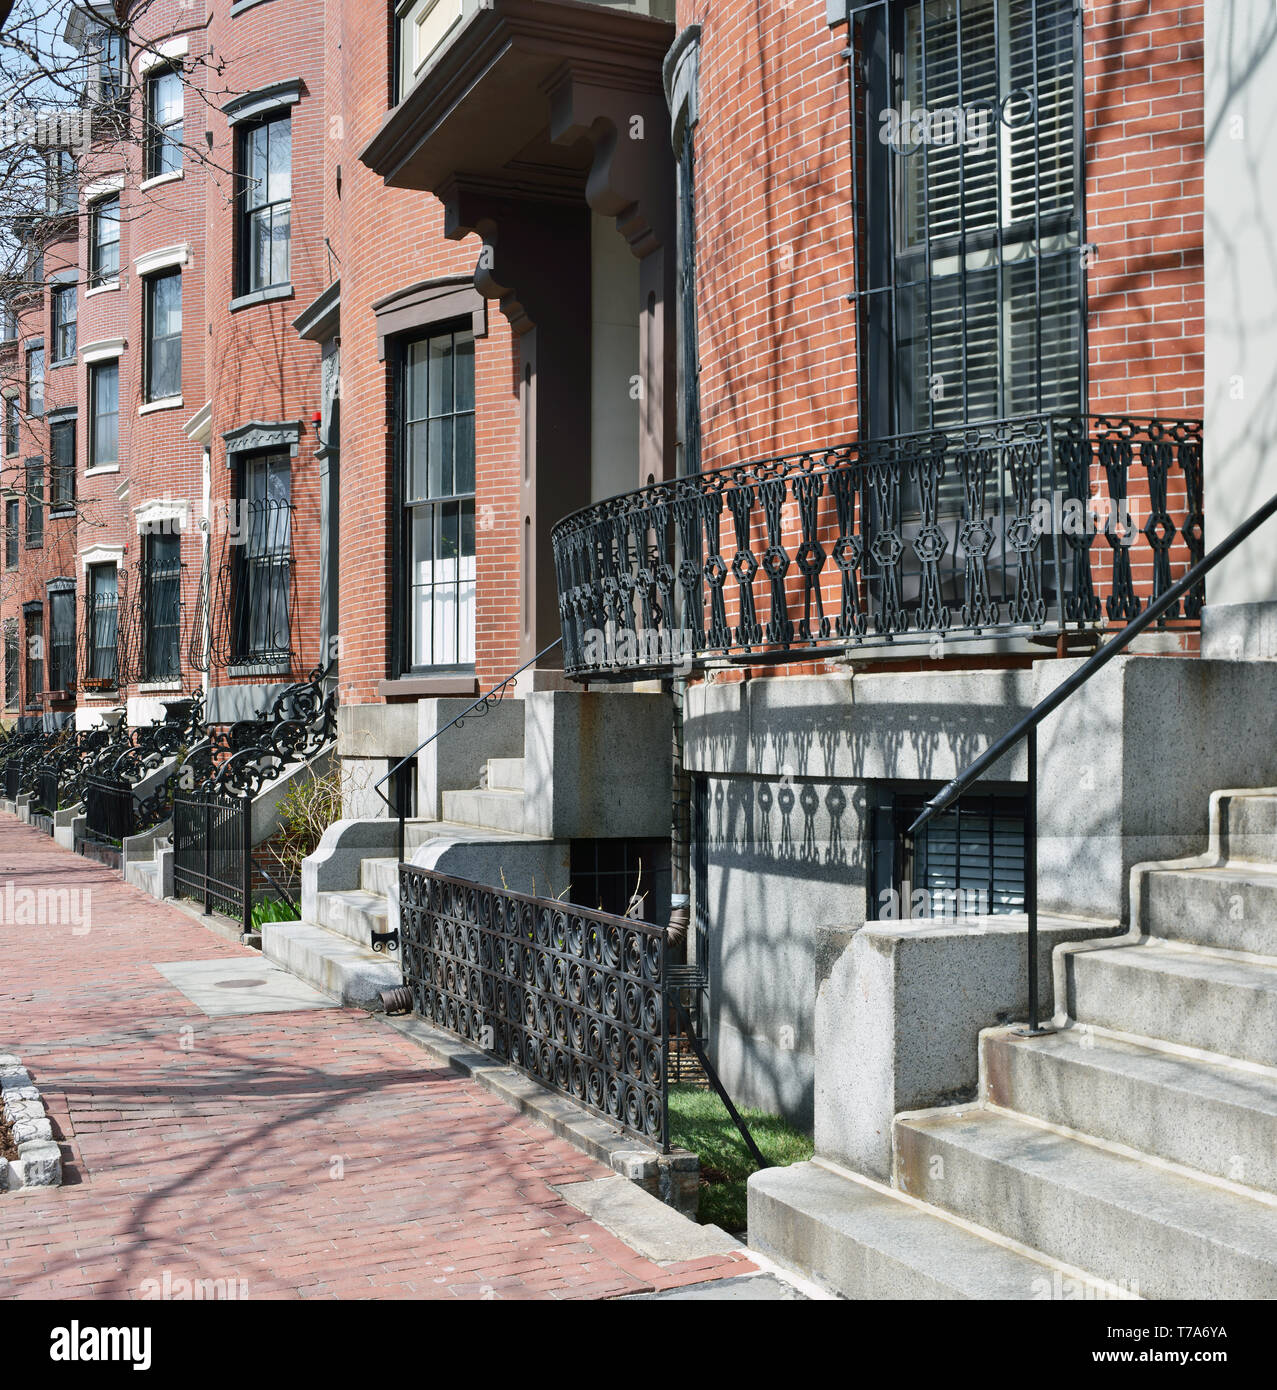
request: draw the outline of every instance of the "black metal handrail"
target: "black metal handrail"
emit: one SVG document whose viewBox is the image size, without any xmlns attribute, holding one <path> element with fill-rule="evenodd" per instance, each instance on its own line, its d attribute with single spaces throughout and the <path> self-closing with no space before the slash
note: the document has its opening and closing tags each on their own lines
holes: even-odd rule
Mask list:
<svg viewBox="0 0 1277 1390">
<path fill-rule="evenodd" d="M 403 777 L 404 772 L 420 753 L 436 739 L 452 728 L 461 726 L 465 718 L 484 713 L 494 704 L 504 698 L 502 692 L 515 687 L 518 677 L 535 665 L 561 644 L 562 637 L 556 638 L 527 662 L 479 697 L 442 727 L 436 730 L 397 763 L 372 786 L 389 810 L 392 804 L 381 788 L 392 778 L 396 779 L 398 829 L 397 834 L 397 859 L 404 860 L 405 854 L 406 788 Z"/>
<path fill-rule="evenodd" d="M 1132 618 L 1169 588 L 1177 544 L 1191 565 L 1203 555 L 1202 430 L 1201 421 L 1042 413 L 879 439 L 834 443 L 659 483 L 580 509 L 552 528 L 566 673 L 577 678 L 628 680 L 690 662 L 739 661 L 754 664 L 866 647 L 1079 630 Z M 1162 622 L 1199 617 L 1204 593 L 1195 587 L 1183 609 L 1160 608 Z"/>
<path fill-rule="evenodd" d="M 1022 740 L 1026 740 L 1027 783 L 1025 894 L 1028 934 L 1029 1033 L 1040 1033 L 1037 946 L 1037 796 L 1036 791 L 1037 731 L 1040 724 L 1105 665 L 1123 651 L 1132 640 L 1179 603 L 1180 599 L 1202 584 L 1205 575 L 1277 513 L 1276 494 L 1185 573 L 984 752 L 929 800 L 907 831 L 903 857 L 906 874 L 911 880 L 914 842 L 918 831 L 947 807 Z M 902 892 L 902 903 L 908 901 L 908 892 Z"/>
</svg>

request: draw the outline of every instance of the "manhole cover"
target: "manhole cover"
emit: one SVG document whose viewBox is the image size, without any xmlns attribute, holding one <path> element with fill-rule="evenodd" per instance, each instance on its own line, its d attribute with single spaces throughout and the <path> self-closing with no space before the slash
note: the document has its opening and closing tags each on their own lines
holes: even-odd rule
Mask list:
<svg viewBox="0 0 1277 1390">
<path fill-rule="evenodd" d="M 267 985 L 267 979 L 228 979 L 215 982 L 215 987 L 230 989 L 239 989 L 261 987 Z"/>
</svg>

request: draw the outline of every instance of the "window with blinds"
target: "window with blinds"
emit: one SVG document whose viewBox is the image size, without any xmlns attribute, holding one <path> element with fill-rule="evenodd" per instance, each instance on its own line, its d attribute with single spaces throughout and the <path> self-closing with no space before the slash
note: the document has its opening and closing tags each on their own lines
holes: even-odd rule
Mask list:
<svg viewBox="0 0 1277 1390">
<path fill-rule="evenodd" d="M 1002 791 L 964 796 L 950 809 L 925 826 L 916 839 L 909 916 L 934 918 L 1013 913 L 1025 911 L 1025 832 L 1026 800 L 1022 792 Z M 869 909 L 874 918 L 903 917 L 903 834 L 938 787 L 928 789 L 883 789 L 875 808 L 874 882 L 875 898 Z"/>
<path fill-rule="evenodd" d="M 858 252 L 858 285 L 874 435 L 993 421 L 1010 415 L 1080 408 L 1083 350 L 1081 199 L 1076 170 L 1079 151 L 1075 5 L 1070 0 L 886 0 L 861 12 L 857 33 L 867 83 L 855 106 L 864 121 L 858 200 L 863 246 Z"/>
</svg>

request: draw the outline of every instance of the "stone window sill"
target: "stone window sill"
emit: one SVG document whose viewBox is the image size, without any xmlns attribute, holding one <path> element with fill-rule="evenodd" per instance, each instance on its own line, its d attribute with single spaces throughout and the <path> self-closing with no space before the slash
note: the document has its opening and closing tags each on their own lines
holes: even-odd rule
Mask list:
<svg viewBox="0 0 1277 1390">
<path fill-rule="evenodd" d="M 475 695 L 479 694 L 477 677 L 460 673 L 436 676 L 407 676 L 395 679 L 383 679 L 378 682 L 379 693 L 386 698 L 420 698 Z"/>
<path fill-rule="evenodd" d="M 86 299 L 94 296 L 111 292 L 117 292 L 120 288 L 120 284 L 119 280 L 114 280 L 103 284 L 86 289 L 84 296 Z"/>
<path fill-rule="evenodd" d="M 141 416 L 161 411 L 183 408 L 184 402 L 182 396 L 175 396 L 160 399 L 140 406 L 137 413 Z"/>
<path fill-rule="evenodd" d="M 174 170 L 142 181 L 138 186 L 138 191 L 145 191 L 161 185 L 182 180 L 184 176 L 184 170 Z"/>
<path fill-rule="evenodd" d="M 234 297 L 230 302 L 229 311 L 234 313 L 258 304 L 290 299 L 294 298 L 294 290 L 291 284 L 270 287 Z"/>
</svg>

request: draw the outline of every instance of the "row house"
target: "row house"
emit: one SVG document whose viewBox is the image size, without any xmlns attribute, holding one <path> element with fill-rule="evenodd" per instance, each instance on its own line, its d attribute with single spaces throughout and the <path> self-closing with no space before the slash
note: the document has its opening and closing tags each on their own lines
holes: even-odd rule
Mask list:
<svg viewBox="0 0 1277 1390">
<path fill-rule="evenodd" d="M 163 717 L 163 701 L 201 692 L 212 724 L 253 716 L 281 686 L 326 663 L 329 645 L 319 570 L 323 449 L 319 429 L 320 375 L 290 321 L 330 278 L 322 235 L 299 235 L 321 225 L 323 49 L 287 40 L 290 80 L 276 82 L 281 59 L 251 19 L 175 0 L 143 6 L 123 25 L 111 5 L 76 8 L 62 39 L 84 59 L 90 138 L 74 149 L 52 150 L 49 204 L 23 220 L 32 271 L 8 295 L 12 336 L 6 347 L 6 522 L 10 530 L 3 622 L 10 639 L 5 703 L 9 716 L 91 726 L 122 705 L 132 726 Z"/>
<path fill-rule="evenodd" d="M 1168 601 L 1173 586 L 1277 491 L 1264 428 L 1275 295 L 1261 229 L 1277 216 L 1258 135 L 1272 111 L 1265 6 L 1149 0 L 412 0 L 161 3 L 120 43 L 68 31 L 100 61 L 97 95 L 145 135 L 96 143 L 72 205 L 39 218 L 4 348 L 15 424 L 5 538 L 18 575 L 2 609 L 16 659 L 10 713 L 76 714 L 202 687 L 211 721 L 235 720 L 314 666 L 336 684 L 344 810 L 305 865 L 298 921 L 266 924 L 264 953 L 348 1002 L 375 1009 L 399 985 L 427 1019 L 497 1050 L 631 1130 L 662 1138 L 658 1085 L 642 1047 L 603 1058 L 572 1030 L 616 1040 L 620 1003 L 573 1004 L 562 904 L 642 917 L 711 1066 L 733 1096 L 814 1129 L 818 1153 L 845 1174 L 761 1175 L 750 1205 L 778 1258 L 814 1272 L 794 1233 L 890 1198 L 845 1173 L 921 1193 L 942 1136 L 897 1127 L 899 1112 L 982 1099 L 981 1029 L 1077 1006 L 1067 951 L 1141 923 L 1137 867 L 1221 843 L 1219 790 L 1277 783 L 1277 579 L 1264 532 Z M 488 957 L 446 962 L 431 922 L 491 933 L 474 903 L 480 890 L 539 898 L 546 1007 L 516 1020 Z M 1098 1022 L 1115 1032 L 1265 1062 L 1209 1028 L 1223 976 L 1200 986 L 1204 1023 L 1166 987 L 1137 1019 L 1128 989 Z M 933 814 L 937 796 L 1024 718 L 1034 731 Z M 129 614 L 110 693 L 97 614 L 112 601 Z M 74 626 L 80 678 L 31 667 L 31 651 L 64 652 Z M 1067 1247 L 1045 1252 L 1111 1279 L 1103 1251 Z M 1034 1247 L 1006 1213 L 955 1211 Z M 1124 627 L 1166 602 L 1159 618 L 1094 667 Z M 1100 1122 L 1094 1109 L 1042 1118 L 1076 1130 Z M 1087 683 L 1048 716 L 1040 706 L 1083 674 Z M 1148 1285 L 1190 1291 L 1153 1258 Z M 988 1126 L 951 1140 L 970 1164 Z"/>
</svg>

